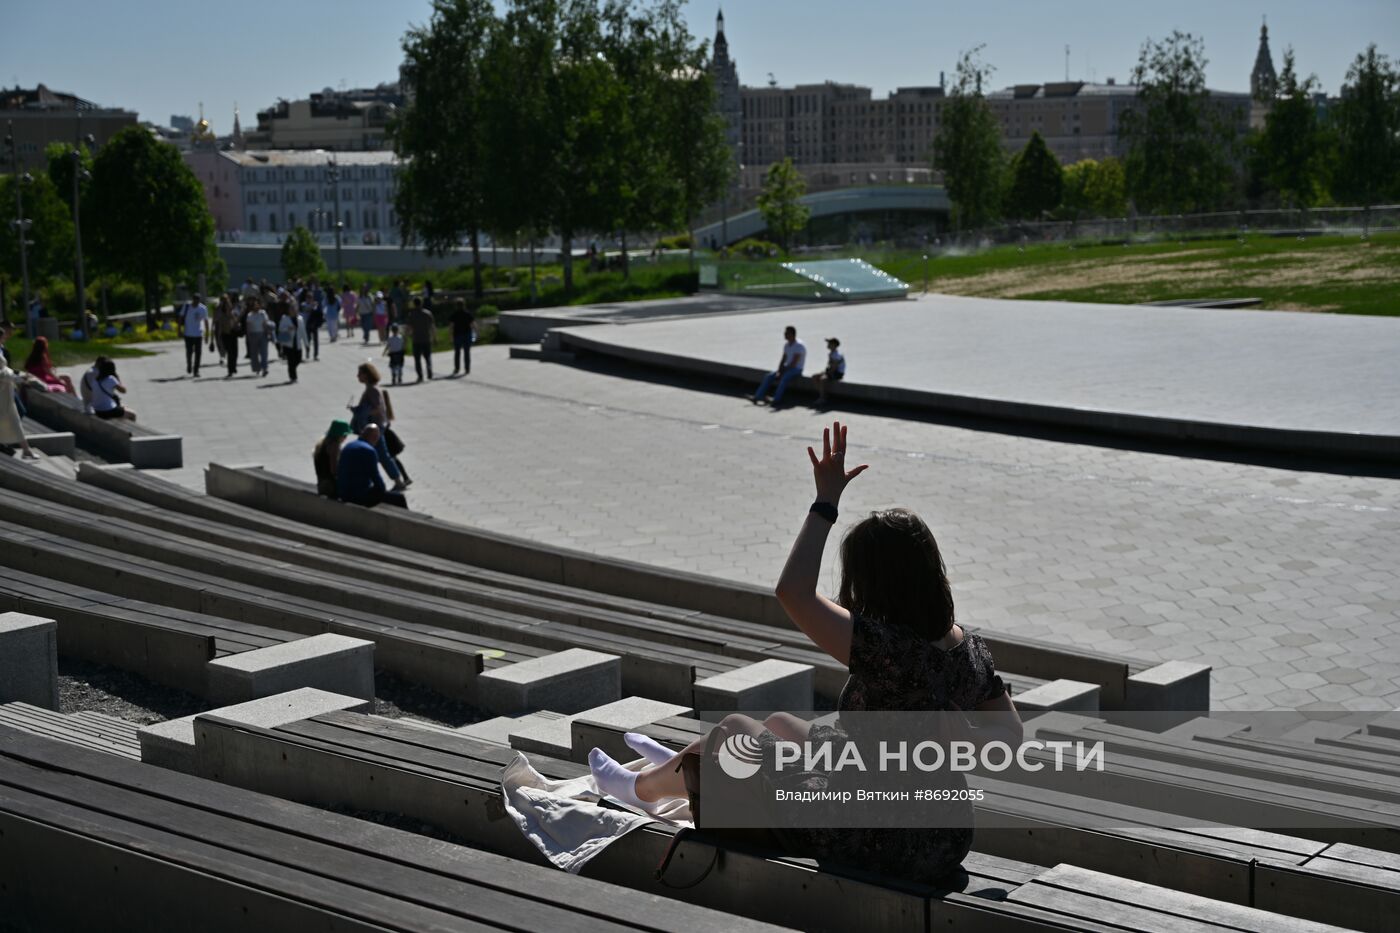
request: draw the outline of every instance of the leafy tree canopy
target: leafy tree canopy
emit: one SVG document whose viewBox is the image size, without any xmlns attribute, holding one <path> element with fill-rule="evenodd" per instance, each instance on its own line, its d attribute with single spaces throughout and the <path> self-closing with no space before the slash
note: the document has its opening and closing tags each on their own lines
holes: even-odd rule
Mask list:
<svg viewBox="0 0 1400 933">
<path fill-rule="evenodd" d="M 1050 151 L 1039 132 L 1035 131 L 1023 150 L 1011 161 L 1010 180 L 1006 197 L 1006 212 L 1011 216 L 1023 219 L 1038 220 L 1060 205 L 1064 183 L 1064 172 L 1058 160 Z"/>
<path fill-rule="evenodd" d="M 943 174 L 944 184 L 953 205 L 954 218 L 958 226 L 965 229 L 976 229 L 996 219 L 1001 209 L 1005 156 L 1002 148 L 1000 128 L 983 95 L 983 86 L 990 82 L 993 69 L 981 61 L 979 46 L 962 54 L 957 64 L 956 81 L 947 100 L 941 107 L 941 130 L 935 143 L 934 168 Z"/>
<path fill-rule="evenodd" d="M 1333 190 L 1338 199 L 1355 204 L 1370 205 L 1400 194 L 1400 78 L 1392 62 L 1372 45 L 1356 58 L 1349 70 L 1336 115 L 1338 150 Z"/>
<path fill-rule="evenodd" d="M 768 169 L 762 190 L 757 199 L 757 205 L 767 225 L 769 231 L 785 252 L 790 249 L 793 237 L 805 227 L 810 215 L 810 209 L 799 200 L 806 190 L 805 180 L 788 157 L 781 162 L 775 163 Z"/>
<path fill-rule="evenodd" d="M 282 245 L 280 256 L 280 264 L 287 279 L 304 279 L 313 278 L 324 279 L 327 275 L 327 269 L 315 238 L 306 227 L 298 225 L 287 235 Z"/>
</svg>

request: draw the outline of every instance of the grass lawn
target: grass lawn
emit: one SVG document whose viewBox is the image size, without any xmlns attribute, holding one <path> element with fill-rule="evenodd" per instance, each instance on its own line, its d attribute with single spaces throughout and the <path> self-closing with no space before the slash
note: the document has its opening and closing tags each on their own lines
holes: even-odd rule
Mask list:
<svg viewBox="0 0 1400 933">
<path fill-rule="evenodd" d="M 1288 238 L 1260 236 L 1146 244 L 1079 246 L 1053 244 L 995 248 L 975 254 L 939 256 L 928 261 L 930 291 L 973 296 L 1118 303 L 1136 303 L 1187 298 L 1260 298 L 1265 309 L 1400 316 L 1400 233 L 1381 233 L 1364 240 L 1354 236 Z M 921 291 L 925 279 L 922 255 L 903 253 L 864 257 Z"/>
<path fill-rule="evenodd" d="M 50 343 L 50 356 L 55 367 L 63 367 L 92 362 L 98 354 L 112 358 L 125 358 L 151 355 L 149 351 L 126 345 L 143 340 L 154 339 L 143 336 L 138 338 L 95 339 L 90 341 L 72 341 L 62 340 Z M 16 335 L 5 343 L 5 353 L 14 368 L 22 369 L 30 351 L 32 342 Z"/>
</svg>

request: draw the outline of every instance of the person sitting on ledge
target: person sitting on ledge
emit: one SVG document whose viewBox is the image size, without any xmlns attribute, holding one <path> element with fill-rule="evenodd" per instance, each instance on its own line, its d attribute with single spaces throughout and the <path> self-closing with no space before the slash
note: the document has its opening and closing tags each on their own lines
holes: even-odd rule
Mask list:
<svg viewBox="0 0 1400 933">
<path fill-rule="evenodd" d="M 343 501 L 372 508 L 382 503 L 407 508 L 406 498 L 401 492 L 388 490 L 379 471 L 379 454 L 377 450 L 381 433 L 379 424 L 370 422 L 362 428 L 357 439 L 344 444 L 340 452 L 336 473 L 338 497 Z"/>
<path fill-rule="evenodd" d="M 970 728 L 961 715 L 937 717 L 977 746 L 1000 740 L 1015 748 L 1022 739 L 1022 724 L 985 642 L 956 624 L 951 588 L 938 546 L 926 524 L 910 510 L 894 509 L 872 513 L 849 529 L 841 544 L 841 584 L 834 600 L 817 591 L 822 556 L 844 488 L 867 467 L 846 468 L 847 429 L 838 422 L 825 432 L 821 458 L 809 447 L 817 492 L 777 584 L 776 594 L 792 622 L 820 648 L 850 670 L 837 710 L 857 714 L 873 711 L 980 711 L 979 728 Z M 856 715 L 834 725 L 816 724 L 781 711 L 759 721 L 740 714 L 727 715 L 710 735 L 676 754 L 643 734 L 626 733 L 625 742 L 650 763 L 639 772 L 631 771 L 595 747 L 588 758 L 594 778 L 602 792 L 648 812 L 670 798 L 689 797 L 694 805 L 705 798 L 703 786 L 688 786 L 681 759 L 686 754 L 704 755 L 711 740 L 746 735 L 756 742 L 772 772 L 777 742 L 845 742 L 859 722 L 871 722 Z M 953 872 L 970 850 L 973 836 L 970 803 L 956 817 L 933 826 L 862 828 L 784 828 L 780 843 L 791 855 L 848 864 L 914 882 L 933 883 Z M 835 769 L 801 776 L 841 790 L 847 775 Z"/>
<path fill-rule="evenodd" d="M 38 336 L 34 340 L 25 364 L 25 371 L 36 379 L 46 391 L 76 394 L 74 384 L 69 376 L 57 373 L 51 359 L 48 340 L 43 336 Z"/>
<path fill-rule="evenodd" d="M 352 433 L 350 424 L 341 418 L 332 422 L 326 433 L 316 444 L 313 450 L 313 464 L 316 476 L 318 494 L 333 499 L 338 498 L 337 472 L 339 464 L 339 459 L 344 439 Z"/>
</svg>

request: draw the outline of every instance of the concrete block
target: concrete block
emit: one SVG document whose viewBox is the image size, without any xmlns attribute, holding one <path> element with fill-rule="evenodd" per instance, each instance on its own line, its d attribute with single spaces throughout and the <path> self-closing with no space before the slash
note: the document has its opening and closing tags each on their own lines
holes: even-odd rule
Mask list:
<svg viewBox="0 0 1400 933">
<path fill-rule="evenodd" d="M 1100 688 L 1097 684 L 1061 679 L 1048 682 L 1013 698 L 1016 707 L 1022 714 L 1060 711 L 1097 714 L 1099 710 L 1099 698 Z"/>
<path fill-rule="evenodd" d="M 133 466 L 139 468 L 176 469 L 183 468 L 182 435 L 132 435 L 129 442 L 129 459 Z"/>
<path fill-rule="evenodd" d="M 483 673 L 477 679 L 479 705 L 490 711 L 511 714 L 537 709 L 549 709 L 571 714 L 620 699 L 621 693 L 621 657 L 575 648 L 512 664 Z"/>
<path fill-rule="evenodd" d="M 1133 717 L 1136 727 L 1160 731 L 1173 727 L 1210 710 L 1210 666 L 1182 661 L 1169 661 L 1128 677 L 1126 684 L 1124 711 L 1157 714 L 1149 717 Z M 1145 720 L 1139 725 L 1137 719 Z"/>
<path fill-rule="evenodd" d="M 356 697 L 345 696 L 311 688 L 304 688 L 277 695 L 208 711 L 223 718 L 265 728 L 272 728 L 339 710 L 369 712 L 373 703 Z M 201 713 L 142 728 L 139 734 L 142 762 L 192 774 L 199 774 L 196 746 L 196 720 Z"/>
<path fill-rule="evenodd" d="M 525 723 L 508 735 L 511 747 L 524 752 L 532 752 L 558 758 L 580 760 L 572 747 L 571 726 L 573 719 L 580 718 L 606 723 L 622 729 L 634 729 L 671 716 L 690 715 L 692 708 L 636 697 L 629 697 L 602 706 L 558 719 Z M 583 749 L 584 757 L 588 750 Z"/>
<path fill-rule="evenodd" d="M 510 733 L 521 732 L 538 724 L 564 718 L 564 714 L 544 710 L 518 717 L 500 716 L 461 727 L 455 731 L 463 735 L 500 745 L 510 747 Z"/>
<path fill-rule="evenodd" d="M 66 457 L 73 457 L 76 453 L 76 439 L 74 434 L 70 432 L 54 432 L 27 435 L 27 439 L 31 447 L 49 456 Z"/>
<path fill-rule="evenodd" d="M 54 620 L 18 612 L 0 613 L 0 702 L 20 701 L 55 711 L 59 708 L 57 665 L 57 624 Z"/>
<path fill-rule="evenodd" d="M 374 642 L 338 634 L 319 634 L 313 636 L 220 658 L 207 663 L 208 695 L 214 703 L 237 703 L 308 687 L 368 700 L 374 699 Z"/>
<path fill-rule="evenodd" d="M 802 711 L 812 708 L 813 696 L 814 668 L 809 665 L 774 659 L 767 659 L 698 681 L 693 686 L 694 706 L 701 718 L 717 722 L 730 712 L 764 715 L 776 711 Z"/>
</svg>

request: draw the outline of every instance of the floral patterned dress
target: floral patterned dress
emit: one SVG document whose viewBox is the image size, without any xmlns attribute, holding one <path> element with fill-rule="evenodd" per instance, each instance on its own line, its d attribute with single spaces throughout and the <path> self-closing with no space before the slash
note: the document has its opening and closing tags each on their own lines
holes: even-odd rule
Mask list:
<svg viewBox="0 0 1400 933">
<path fill-rule="evenodd" d="M 848 679 L 838 701 L 839 712 L 971 710 L 1007 690 L 996 672 L 991 652 L 979 636 L 967 633 L 960 644 L 945 651 L 910 629 L 858 616 L 854 617 Z M 783 831 L 791 854 L 846 865 L 921 883 L 934 883 L 957 867 L 972 847 L 971 805 L 965 805 L 966 817 L 957 828 L 796 828 Z M 851 737 L 839 722 L 835 727 L 816 723 L 809 734 L 809 742 L 844 741 Z M 843 773 L 810 775 L 804 790 L 840 789 Z M 759 739 L 771 750 L 777 738 L 767 731 Z"/>
</svg>

